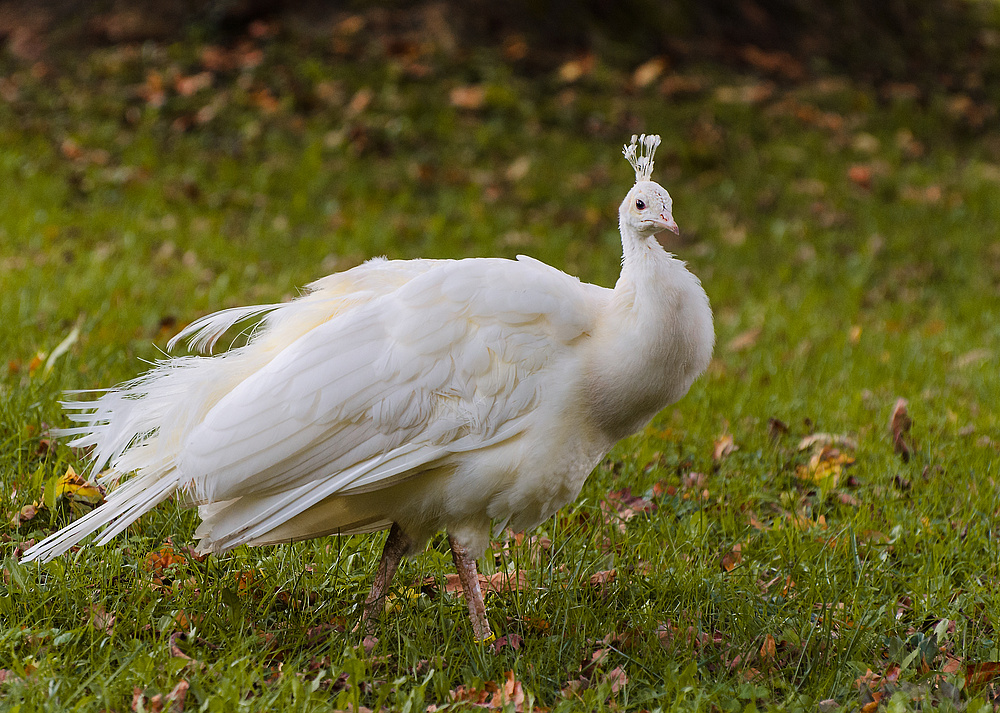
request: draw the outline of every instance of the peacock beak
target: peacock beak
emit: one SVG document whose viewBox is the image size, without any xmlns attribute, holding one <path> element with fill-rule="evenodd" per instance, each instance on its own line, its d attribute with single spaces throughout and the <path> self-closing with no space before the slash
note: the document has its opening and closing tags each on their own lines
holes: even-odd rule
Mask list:
<svg viewBox="0 0 1000 713">
<path fill-rule="evenodd" d="M 666 229 L 674 233 L 675 234 L 679 235 L 679 228 L 676 222 L 671 215 L 667 214 L 661 214 L 660 219 L 663 223 Z"/>
</svg>

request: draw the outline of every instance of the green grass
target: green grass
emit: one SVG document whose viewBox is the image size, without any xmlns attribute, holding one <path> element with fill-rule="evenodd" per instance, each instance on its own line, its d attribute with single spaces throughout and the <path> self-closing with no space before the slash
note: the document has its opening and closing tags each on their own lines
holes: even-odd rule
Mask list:
<svg viewBox="0 0 1000 713">
<path fill-rule="evenodd" d="M 966 680 L 966 665 L 1000 660 L 1000 547 L 997 539 L 1000 378 L 1000 154 L 995 127 L 983 129 L 944 94 L 916 102 L 830 78 L 774 88 L 759 77 L 708 66 L 679 69 L 700 87 L 689 94 L 630 88 L 628 72 L 601 64 L 573 85 L 519 66 L 489 48 L 454 57 L 431 50 L 419 59 L 427 74 L 356 41 L 347 55 L 290 33 L 262 40 L 259 66 L 215 71 L 212 87 L 182 97 L 171 78 L 202 72 L 198 39 L 87 51 L 55 60 L 41 79 L 7 56 L 0 63 L 15 96 L 0 105 L 0 486 L 3 580 L 0 586 L 0 710 L 128 710 L 137 686 L 150 699 L 188 681 L 188 710 L 326 710 L 356 706 L 418 711 L 512 674 L 536 709 L 812 710 L 825 698 L 851 710 L 873 699 L 856 681 L 868 670 L 889 676 L 901 665 L 895 684 L 871 684 L 893 711 L 917 707 L 921 699 L 978 711 L 995 692 Z M 521 639 L 495 656 L 474 644 L 462 600 L 444 593 L 443 577 L 453 569 L 443 537 L 403 566 L 395 581 L 399 609 L 385 618 L 370 654 L 352 632 L 382 538 L 325 539 L 279 548 L 248 549 L 151 572 L 145 557 L 171 537 L 177 549 L 191 543 L 196 517 L 172 504 L 161 506 L 107 548 L 87 548 L 42 567 L 17 563 L 19 543 L 46 535 L 68 515 L 45 511 L 15 529 L 10 518 L 41 495 L 41 485 L 82 460 L 65 446 L 47 447 L 47 428 L 67 423 L 57 403 L 63 390 L 106 386 L 137 375 L 184 323 L 224 307 L 286 299 L 309 281 L 382 253 L 394 258 L 527 254 L 609 287 L 620 264 L 615 208 L 633 181 L 619 146 L 639 130 L 663 134 L 656 176 L 671 191 L 684 238 L 671 246 L 701 278 L 716 310 L 716 360 L 687 397 L 619 446 L 589 480 L 580 498 L 531 534 L 552 539 L 546 550 L 500 540 L 480 563 L 483 572 L 526 570 L 525 586 L 487 598 L 493 628 Z M 795 477 L 810 458 L 796 444 L 814 431 L 855 437 L 854 463 L 832 488 Z M 887 421 L 897 397 L 908 398 L 916 447 L 908 464 L 894 454 Z M 655 505 L 624 521 L 609 515 L 608 493 L 626 487 Z M 449 91 L 471 83 L 486 88 L 480 108 L 452 107 Z M 168 87 L 162 107 L 147 101 L 154 71 Z M 47 369 L 44 360 L 77 326 L 80 337 Z M 739 449 L 713 462 L 714 442 L 727 432 Z M 729 100 L 742 85 L 766 89 L 757 103 Z M 788 424 L 788 433 L 768 434 L 771 417 Z M 601 587 L 589 579 L 612 568 L 617 575 Z"/>
</svg>

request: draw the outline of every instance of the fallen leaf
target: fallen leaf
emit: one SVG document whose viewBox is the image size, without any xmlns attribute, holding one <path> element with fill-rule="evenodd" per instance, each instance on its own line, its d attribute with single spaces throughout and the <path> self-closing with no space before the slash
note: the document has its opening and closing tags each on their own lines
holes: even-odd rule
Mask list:
<svg viewBox="0 0 1000 713">
<path fill-rule="evenodd" d="M 733 437 L 729 433 L 724 433 L 717 438 L 714 443 L 712 455 L 712 460 L 717 463 L 727 457 L 739 448 L 734 443 Z"/>
<path fill-rule="evenodd" d="M 178 76 L 174 82 L 174 88 L 179 95 L 187 97 L 193 95 L 202 90 L 211 87 L 213 80 L 213 76 L 211 72 L 204 71 L 193 75 L 185 76 Z"/>
<path fill-rule="evenodd" d="M 449 99 L 452 106 L 462 109 L 471 110 L 479 109 L 484 105 L 486 93 L 485 88 L 481 85 L 468 85 L 455 87 L 449 92 Z"/>
<path fill-rule="evenodd" d="M 24 506 L 13 516 L 11 523 L 15 528 L 19 527 L 22 523 L 30 521 L 37 515 L 41 506 L 37 501 Z"/>
<path fill-rule="evenodd" d="M 677 495 L 677 487 L 664 481 L 659 481 L 654 484 L 652 489 L 654 497 L 660 497 L 664 495 L 671 496 Z"/>
<path fill-rule="evenodd" d="M 103 630 L 106 634 L 111 634 L 116 619 L 115 615 L 108 613 L 101 604 L 92 604 L 90 607 L 90 624 L 96 629 Z"/>
<path fill-rule="evenodd" d="M 762 103 L 772 97 L 775 91 L 775 85 L 770 82 L 750 82 L 737 86 L 721 86 L 716 89 L 715 98 L 718 102 L 726 104 L 742 104 L 746 105 Z"/>
<path fill-rule="evenodd" d="M 521 682 L 516 679 L 513 671 L 508 671 L 505 675 L 505 680 L 502 688 L 499 688 L 487 704 L 487 708 L 494 709 L 512 710 L 518 713 L 524 711 L 525 694 Z M 512 709 L 509 707 L 513 705 Z"/>
<path fill-rule="evenodd" d="M 776 654 L 776 642 L 774 638 L 771 634 L 767 634 L 761 647 L 759 653 L 761 658 L 769 661 L 773 660 Z"/>
<path fill-rule="evenodd" d="M 805 78 L 806 74 L 805 66 L 787 51 L 768 51 L 752 45 L 743 48 L 740 53 L 743 59 L 756 68 L 768 73 L 777 74 L 794 81 L 799 81 Z"/>
<path fill-rule="evenodd" d="M 70 465 L 65 474 L 58 479 L 55 488 L 55 497 L 57 501 L 61 499 L 95 506 L 104 502 L 104 489 L 100 486 L 90 482 L 79 476 Z"/>
<path fill-rule="evenodd" d="M 720 559 L 720 565 L 724 571 L 728 572 L 733 570 L 742 560 L 742 556 L 741 552 L 742 548 L 742 543 L 736 543 L 731 549 L 724 553 Z"/>
<path fill-rule="evenodd" d="M 507 648 L 514 650 L 520 650 L 524 638 L 517 634 L 508 634 L 496 639 L 493 643 L 493 648 L 495 653 L 499 653 L 502 649 Z"/>
<path fill-rule="evenodd" d="M 633 74 L 633 82 L 637 87 L 644 88 L 648 86 L 658 79 L 667 67 L 667 62 L 665 58 L 661 57 L 651 59 L 637 67 Z"/>
<path fill-rule="evenodd" d="M 166 96 L 165 87 L 162 75 L 157 71 L 153 70 L 148 73 L 145 81 L 139 88 L 137 93 L 148 105 L 155 108 L 162 107 L 166 100 Z"/>
<path fill-rule="evenodd" d="M 517 591 L 527 589 L 529 585 L 527 570 L 520 569 L 513 573 L 500 571 L 488 576 L 478 572 L 478 579 L 480 587 L 483 593 L 490 591 L 497 593 Z M 452 594 L 464 595 L 464 589 L 460 578 L 457 573 L 446 574 L 445 591 Z M 429 578 L 430 582 L 424 582 L 434 584 L 433 578 Z"/>
<path fill-rule="evenodd" d="M 702 488 L 707 478 L 707 476 L 703 473 L 693 471 L 682 475 L 682 488 L 685 490 Z"/>
<path fill-rule="evenodd" d="M 616 569 L 611 569 L 609 570 L 599 571 L 590 576 L 589 581 L 590 585 L 594 587 L 602 588 L 616 579 L 617 575 Z"/>
<path fill-rule="evenodd" d="M 797 466 L 795 475 L 801 480 L 814 483 L 825 490 L 837 487 L 843 468 L 854 463 L 855 459 L 851 456 L 827 444 L 820 451 L 813 454 L 808 464 Z"/>
<path fill-rule="evenodd" d="M 345 110 L 345 117 L 349 119 L 353 119 L 364 111 L 372 101 L 374 94 L 372 90 L 367 87 L 363 87 L 354 94 L 348 104 Z"/>
<path fill-rule="evenodd" d="M 250 104 L 258 108 L 265 114 L 274 114 L 280 107 L 280 102 L 273 94 L 270 89 L 264 87 L 250 93 L 249 98 Z"/>
<path fill-rule="evenodd" d="M 730 340 L 726 347 L 728 351 L 736 352 L 744 350 L 754 346 L 762 332 L 762 328 L 757 327 L 746 330 L 737 335 Z"/>
<path fill-rule="evenodd" d="M 857 441 L 853 437 L 841 434 L 822 433 L 822 431 L 803 438 L 799 443 L 797 447 L 799 451 L 808 450 L 817 446 L 821 448 L 829 446 L 835 446 L 843 448 L 848 448 L 852 450 L 857 450 L 858 446 Z"/>
<path fill-rule="evenodd" d="M 172 701 L 171 711 L 183 711 L 187 693 L 190 686 L 187 680 L 181 679 L 167 695 L 167 700 Z"/>
<path fill-rule="evenodd" d="M 955 366 L 959 368 L 963 368 L 992 358 L 992 352 L 988 349 L 981 348 L 979 349 L 974 349 L 959 356 L 955 361 Z"/>
<path fill-rule="evenodd" d="M 966 664 L 966 685 L 969 687 L 979 687 L 984 686 L 1000 679 L 1000 662 L 973 662 Z"/>
<path fill-rule="evenodd" d="M 786 423 L 779 419 L 773 417 L 768 419 L 768 424 L 767 428 L 769 437 L 773 440 L 777 440 L 781 437 L 789 432 L 789 427 Z"/>
<path fill-rule="evenodd" d="M 177 553 L 174 548 L 169 538 L 166 543 L 156 550 L 149 552 L 144 559 L 145 568 L 156 576 L 161 577 L 167 568 L 176 564 L 182 564 L 186 562 L 185 558 Z"/>
<path fill-rule="evenodd" d="M 909 416 L 907 410 L 908 402 L 903 398 L 899 398 L 894 407 L 890 419 L 889 427 L 895 453 L 899 455 L 904 462 L 909 462 L 913 450 L 909 434 L 912 424 L 912 420 Z"/>
<path fill-rule="evenodd" d="M 611 688 L 612 695 L 618 694 L 627 684 L 629 680 L 623 668 L 619 666 L 613 669 L 603 676 L 603 683 L 609 683 Z"/>
<path fill-rule="evenodd" d="M 570 60 L 561 65 L 558 71 L 558 76 L 561 81 L 565 83 L 571 83 L 575 82 L 592 71 L 595 64 L 595 58 L 593 54 L 589 54 L 577 59 Z"/>
<path fill-rule="evenodd" d="M 848 176 L 849 180 L 860 187 L 867 189 L 871 187 L 872 171 L 869 166 L 861 164 L 853 164 L 848 171 Z"/>
<path fill-rule="evenodd" d="M 605 500 L 601 504 L 601 508 L 605 515 L 605 522 L 609 524 L 617 520 L 621 530 L 625 530 L 623 523 L 627 522 L 640 513 L 656 511 L 658 505 L 640 496 L 632 495 L 630 487 L 608 493 Z"/>
</svg>

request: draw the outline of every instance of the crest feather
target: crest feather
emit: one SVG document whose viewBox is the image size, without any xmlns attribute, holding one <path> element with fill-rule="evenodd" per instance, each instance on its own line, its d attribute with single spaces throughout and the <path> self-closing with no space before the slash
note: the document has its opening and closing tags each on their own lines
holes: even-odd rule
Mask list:
<svg viewBox="0 0 1000 713">
<path fill-rule="evenodd" d="M 654 163 L 653 157 L 657 148 L 661 142 L 660 135 L 643 135 L 639 136 L 633 135 L 630 144 L 624 145 L 623 154 L 635 170 L 636 182 L 651 180 Z"/>
</svg>

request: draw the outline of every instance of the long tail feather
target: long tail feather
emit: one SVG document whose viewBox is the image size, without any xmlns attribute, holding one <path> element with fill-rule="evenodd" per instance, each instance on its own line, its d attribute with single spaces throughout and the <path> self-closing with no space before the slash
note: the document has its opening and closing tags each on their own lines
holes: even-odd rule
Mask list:
<svg viewBox="0 0 1000 713">
<path fill-rule="evenodd" d="M 187 326 L 174 336 L 167 344 L 167 350 L 171 351 L 180 342 L 186 340 L 191 350 L 201 353 L 209 353 L 219 338 L 229 329 L 239 322 L 261 315 L 279 308 L 281 304 L 270 304 L 226 309 L 198 319 Z"/>
<path fill-rule="evenodd" d="M 179 484 L 179 477 L 174 470 L 169 473 L 149 473 L 128 481 L 110 495 L 104 504 L 38 543 L 25 552 L 21 562 L 35 561 L 46 562 L 64 553 L 87 536 L 105 528 L 97 544 L 102 545 L 119 533 L 144 514 L 158 505 L 175 492 Z"/>
</svg>

